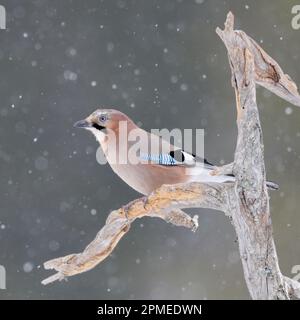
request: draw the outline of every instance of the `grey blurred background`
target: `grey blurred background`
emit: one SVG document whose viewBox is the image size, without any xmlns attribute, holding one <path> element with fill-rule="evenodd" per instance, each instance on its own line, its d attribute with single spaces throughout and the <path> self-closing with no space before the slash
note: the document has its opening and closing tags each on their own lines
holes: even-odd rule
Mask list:
<svg viewBox="0 0 300 320">
<path fill-rule="evenodd" d="M 299 52 L 300 32 L 291 28 L 291 8 L 297 1 L 282 1 L 134 0 L 73 0 L 1 0 L 7 11 L 7 31 L 0 31 L 0 171 L 0 265 L 5 266 L 7 273 L 7 290 L 0 290 L 0 299 L 134 299 L 138 298 L 213 299 L 248 299 L 234 231 L 228 219 L 217 212 L 202 209 L 189 211 L 200 215 L 200 227 L 195 234 L 183 228 L 177 228 L 157 219 L 144 219 L 137 221 L 110 257 L 93 270 L 63 282 L 44 287 L 39 282 L 51 274 L 40 267 L 45 260 L 82 250 L 93 238 L 104 223 L 108 212 L 140 196 L 114 175 L 108 166 L 99 166 L 95 157 L 97 142 L 88 132 L 72 129 L 73 122 L 86 116 L 99 106 L 114 107 L 128 114 L 145 129 L 158 128 L 205 128 L 205 155 L 212 163 L 221 164 L 232 161 L 236 138 L 234 94 L 230 84 L 230 72 L 225 48 L 215 33 L 215 28 L 223 25 L 227 12 L 231 9 L 236 16 L 236 26 L 244 30 L 261 44 L 296 82 L 300 82 L 300 59 Z M 291 277 L 292 266 L 300 264 L 299 173 L 300 110 L 259 87 L 258 98 L 264 135 L 267 176 L 280 184 L 280 191 L 271 193 L 271 206 L 275 237 L 282 271 Z"/>
</svg>

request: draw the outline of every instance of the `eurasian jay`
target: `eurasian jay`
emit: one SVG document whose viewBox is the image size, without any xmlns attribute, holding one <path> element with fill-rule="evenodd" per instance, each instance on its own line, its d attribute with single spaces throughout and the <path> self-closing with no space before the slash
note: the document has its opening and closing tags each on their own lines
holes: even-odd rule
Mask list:
<svg viewBox="0 0 300 320">
<path fill-rule="evenodd" d="M 233 182 L 236 178 L 232 175 L 211 175 L 211 173 L 216 167 L 207 161 L 199 158 L 169 143 L 165 140 L 155 134 L 149 133 L 139 127 L 126 115 L 119 111 L 112 109 L 99 109 L 95 111 L 84 120 L 79 121 L 74 124 L 75 127 L 87 129 L 92 132 L 101 146 L 104 154 L 113 171 L 124 181 L 131 187 L 142 194 L 148 195 L 163 184 L 175 184 L 195 181 L 200 182 L 214 182 L 218 183 L 229 182 Z M 271 189 L 277 189 L 278 187 L 274 182 L 267 182 L 267 186 Z M 134 145 L 137 144 L 136 139 L 140 139 L 138 148 Z"/>
</svg>

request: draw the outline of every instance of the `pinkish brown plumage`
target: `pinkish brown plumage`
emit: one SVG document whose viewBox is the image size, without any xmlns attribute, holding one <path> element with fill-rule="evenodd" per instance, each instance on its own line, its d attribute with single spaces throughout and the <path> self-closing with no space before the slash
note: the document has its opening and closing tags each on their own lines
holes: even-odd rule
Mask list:
<svg viewBox="0 0 300 320">
<path fill-rule="evenodd" d="M 214 176 L 209 173 L 215 168 L 213 165 L 199 161 L 192 155 L 180 149 L 164 140 L 158 136 L 147 132 L 139 127 L 126 115 L 119 111 L 112 109 L 98 109 L 84 120 L 76 122 L 74 126 L 87 129 L 92 132 L 100 144 L 109 164 L 114 172 L 131 187 L 142 194 L 147 195 L 159 187 L 164 184 L 174 184 L 194 181 L 203 182 L 213 182 L 218 183 L 234 181 L 234 177 L 226 175 L 218 176 Z M 131 137 L 139 137 L 140 141 L 136 149 L 137 141 Z M 159 156 L 159 158 L 150 154 L 155 149 L 154 154 Z M 269 187 L 276 187 L 271 182 Z M 175 158 L 179 154 L 180 157 Z"/>
</svg>

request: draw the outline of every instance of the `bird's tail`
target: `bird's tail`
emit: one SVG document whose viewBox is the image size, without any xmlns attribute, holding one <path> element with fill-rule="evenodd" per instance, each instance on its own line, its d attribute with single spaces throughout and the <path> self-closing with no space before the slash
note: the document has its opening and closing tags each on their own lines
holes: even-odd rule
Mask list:
<svg viewBox="0 0 300 320">
<path fill-rule="evenodd" d="M 269 190 L 277 190 L 279 189 L 279 185 L 277 183 L 270 181 L 266 181 L 266 185 Z M 233 175 L 229 175 L 233 178 L 235 177 Z"/>
<path fill-rule="evenodd" d="M 214 176 L 210 175 L 212 169 L 202 168 L 198 168 L 200 167 L 196 168 L 193 168 L 191 172 L 192 172 L 191 179 L 190 181 L 209 182 L 215 182 L 220 183 L 233 182 L 235 181 L 235 177 L 231 174 L 227 175 Z M 276 183 L 271 181 L 267 181 L 266 184 L 267 188 L 271 190 L 278 190 L 280 186 Z"/>
<path fill-rule="evenodd" d="M 269 190 L 277 190 L 279 189 L 279 185 L 277 183 L 270 181 L 266 181 L 266 185 Z M 236 178 L 232 175 L 229 175 L 233 178 Z"/>
<path fill-rule="evenodd" d="M 277 190 L 279 189 L 279 185 L 276 183 L 271 181 L 267 181 L 266 184 L 267 188 L 271 190 Z"/>
</svg>

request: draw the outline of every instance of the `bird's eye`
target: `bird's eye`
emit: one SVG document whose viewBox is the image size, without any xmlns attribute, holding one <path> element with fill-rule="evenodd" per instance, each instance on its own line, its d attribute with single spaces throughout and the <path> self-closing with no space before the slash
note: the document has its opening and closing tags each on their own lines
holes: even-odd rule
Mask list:
<svg viewBox="0 0 300 320">
<path fill-rule="evenodd" d="M 107 116 L 105 115 L 101 115 L 100 117 L 100 121 L 103 122 L 105 122 L 107 120 Z"/>
</svg>

